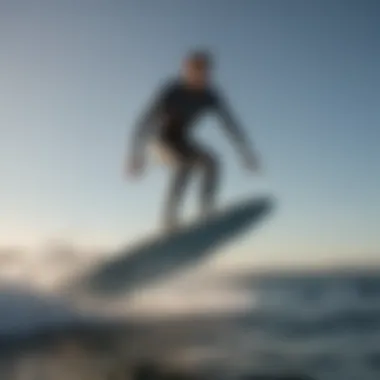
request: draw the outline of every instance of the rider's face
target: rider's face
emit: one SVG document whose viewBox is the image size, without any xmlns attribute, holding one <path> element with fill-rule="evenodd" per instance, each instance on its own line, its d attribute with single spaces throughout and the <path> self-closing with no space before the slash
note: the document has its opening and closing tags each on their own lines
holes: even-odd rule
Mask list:
<svg viewBox="0 0 380 380">
<path fill-rule="evenodd" d="M 184 73 L 186 81 L 191 85 L 197 87 L 201 88 L 206 87 L 210 79 L 211 70 L 207 61 L 201 60 L 190 60 L 185 62 Z"/>
</svg>

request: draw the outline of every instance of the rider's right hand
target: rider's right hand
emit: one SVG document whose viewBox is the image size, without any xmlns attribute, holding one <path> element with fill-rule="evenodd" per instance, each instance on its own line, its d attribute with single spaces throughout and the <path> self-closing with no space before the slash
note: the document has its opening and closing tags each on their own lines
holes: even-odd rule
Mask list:
<svg viewBox="0 0 380 380">
<path fill-rule="evenodd" d="M 125 171 L 126 169 L 126 175 L 134 177 L 138 176 L 142 173 L 144 166 L 144 160 L 140 157 L 135 156 L 130 159 L 129 158 L 126 162 L 126 166 Z"/>
<path fill-rule="evenodd" d="M 260 171 L 261 167 L 260 160 L 257 154 L 253 152 L 250 152 L 245 155 L 245 164 L 246 168 L 252 172 L 258 173 Z"/>
</svg>

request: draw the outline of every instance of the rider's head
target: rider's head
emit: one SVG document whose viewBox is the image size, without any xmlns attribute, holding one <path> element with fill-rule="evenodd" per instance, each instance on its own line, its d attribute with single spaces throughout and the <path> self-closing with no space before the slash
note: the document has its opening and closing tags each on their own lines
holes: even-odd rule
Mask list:
<svg viewBox="0 0 380 380">
<path fill-rule="evenodd" d="M 186 82 L 193 87 L 202 88 L 206 87 L 209 81 L 212 68 L 212 57 L 210 53 L 206 51 L 199 51 L 191 51 L 185 58 L 183 66 L 183 75 Z"/>
</svg>

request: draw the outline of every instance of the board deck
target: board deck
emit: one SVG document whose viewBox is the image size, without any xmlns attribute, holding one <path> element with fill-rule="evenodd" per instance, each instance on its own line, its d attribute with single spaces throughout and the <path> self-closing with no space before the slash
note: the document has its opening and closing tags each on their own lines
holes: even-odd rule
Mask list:
<svg viewBox="0 0 380 380">
<path fill-rule="evenodd" d="M 256 197 L 233 205 L 207 219 L 200 222 L 196 222 L 169 235 L 153 236 L 134 246 L 122 249 L 117 255 L 85 275 L 80 281 L 80 288 L 93 294 L 113 296 L 119 294 L 124 294 L 168 276 L 175 271 L 196 263 L 232 239 L 238 237 L 256 222 L 262 219 L 272 209 L 273 201 L 270 197 Z"/>
</svg>

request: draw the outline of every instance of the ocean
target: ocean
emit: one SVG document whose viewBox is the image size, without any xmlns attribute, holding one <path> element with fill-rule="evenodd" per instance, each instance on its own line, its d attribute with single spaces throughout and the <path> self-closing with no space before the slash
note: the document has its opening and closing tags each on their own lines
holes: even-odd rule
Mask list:
<svg viewBox="0 0 380 380">
<path fill-rule="evenodd" d="M 380 270 L 352 270 L 282 273 L 249 273 L 223 278 L 220 282 L 220 287 L 243 293 L 252 299 L 250 306 L 244 309 L 175 315 L 150 319 L 132 318 L 122 327 L 113 326 L 113 331 L 105 334 L 105 326 L 93 327 L 90 335 L 95 336 L 98 330 L 104 330 L 101 347 L 103 362 L 120 363 L 123 359 L 130 365 L 136 357 L 160 355 L 172 356 L 176 360 L 188 363 L 186 367 L 192 367 L 218 378 L 238 378 L 250 374 L 253 380 L 255 373 L 282 374 L 290 373 L 307 375 L 316 380 L 376 380 L 380 378 Z M 59 379 L 68 367 L 61 354 L 55 357 L 55 364 L 61 362 L 64 368 L 46 377 L 33 375 L 30 363 L 38 359 L 38 371 L 42 369 L 41 358 L 54 352 L 50 343 L 40 348 L 38 331 L 46 330 L 47 318 L 53 318 L 56 322 L 49 325 L 51 341 L 63 341 L 67 332 L 71 343 L 84 339 L 84 315 L 76 319 L 75 314 L 54 311 L 47 317 L 46 306 L 50 302 L 33 302 L 33 298 L 22 296 L 17 302 L 15 297 L 2 295 L 1 302 L 1 333 L 0 340 L 4 353 L 12 338 L 19 339 L 13 344 L 13 354 L 4 356 L 2 368 L 5 372 L 2 379 Z M 95 368 L 100 362 L 98 348 L 94 357 L 91 349 L 81 358 L 86 357 L 87 367 Z M 14 350 L 20 342 L 35 338 L 36 344 L 26 350 Z M 24 338 L 17 337 L 17 329 L 21 320 L 24 325 L 22 332 Z M 22 375 L 15 375 L 23 367 Z M 82 373 L 78 378 L 86 379 Z M 25 362 L 29 364 L 26 371 Z"/>
<path fill-rule="evenodd" d="M 237 346 L 241 347 L 252 361 L 256 354 L 256 361 L 267 368 L 291 367 L 294 371 L 308 374 L 317 379 L 326 380 L 330 379 L 341 380 L 358 379 L 369 380 L 380 379 L 380 272 L 350 269 L 346 271 L 311 273 L 275 274 L 263 276 L 259 279 L 253 274 L 237 281 L 240 286 L 250 290 L 256 299 L 255 306 L 252 311 L 241 318 L 235 326 Z"/>
</svg>

